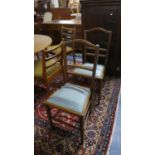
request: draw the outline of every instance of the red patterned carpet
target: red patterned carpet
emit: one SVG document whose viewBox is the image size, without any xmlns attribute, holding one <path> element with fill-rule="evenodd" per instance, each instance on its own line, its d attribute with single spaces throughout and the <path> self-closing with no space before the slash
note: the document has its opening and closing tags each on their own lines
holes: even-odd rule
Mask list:
<svg viewBox="0 0 155 155">
<path fill-rule="evenodd" d="M 35 144 L 34 147 L 35 155 L 64 155 L 62 154 L 69 155 L 105 155 L 108 147 L 110 138 L 112 131 L 114 119 L 117 103 L 120 87 L 120 83 L 121 83 L 120 79 L 112 78 L 106 78 L 104 84 L 102 91 L 102 95 L 101 100 L 99 105 L 94 108 L 92 112 L 89 116 L 86 123 L 85 128 L 85 135 L 84 142 L 83 146 L 78 147 L 77 142 L 77 137 L 73 135 L 74 136 L 66 136 L 63 131 L 59 130 L 51 132 L 50 128 L 49 123 L 47 119 L 47 115 L 43 103 L 46 99 L 49 94 L 43 89 L 35 87 L 35 93 L 34 91 L 35 99 L 35 111 L 34 115 L 35 135 L 34 140 Z M 62 85 L 62 78 L 60 75 L 52 84 L 51 90 L 54 90 Z M 93 101 L 97 103 L 97 98 Z"/>
</svg>

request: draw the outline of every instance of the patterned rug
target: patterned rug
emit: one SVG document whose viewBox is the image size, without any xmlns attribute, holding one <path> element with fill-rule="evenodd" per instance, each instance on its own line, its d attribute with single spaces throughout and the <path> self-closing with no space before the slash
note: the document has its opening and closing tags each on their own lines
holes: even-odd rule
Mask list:
<svg viewBox="0 0 155 155">
<path fill-rule="evenodd" d="M 68 136 L 62 131 L 57 130 L 57 132 L 51 131 L 47 117 L 46 111 L 43 103 L 49 95 L 44 88 L 35 87 L 34 97 L 35 99 L 34 104 L 35 102 L 34 111 L 34 126 L 35 131 L 34 142 L 34 149 L 35 155 L 91 155 L 105 155 L 109 144 L 110 138 L 112 131 L 115 114 L 120 87 L 120 83 L 121 83 L 120 79 L 114 78 L 110 78 L 106 77 L 105 79 L 104 86 L 102 90 L 102 95 L 101 100 L 99 105 L 94 108 L 92 112 L 89 116 L 86 123 L 85 128 L 84 144 L 82 146 L 78 147 L 77 141 L 77 137 L 73 135 L 72 136 Z M 51 91 L 55 91 L 58 88 L 63 84 L 61 76 L 58 76 L 51 85 Z M 97 99 L 93 102 L 97 103 Z"/>
</svg>

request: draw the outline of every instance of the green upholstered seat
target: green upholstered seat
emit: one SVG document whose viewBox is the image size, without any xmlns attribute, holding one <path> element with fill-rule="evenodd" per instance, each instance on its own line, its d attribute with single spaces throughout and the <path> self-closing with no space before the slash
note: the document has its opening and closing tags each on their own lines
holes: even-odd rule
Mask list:
<svg viewBox="0 0 155 155">
<path fill-rule="evenodd" d="M 73 84 L 69 83 L 67 83 L 58 90 L 51 96 L 48 98 L 47 103 L 48 105 L 52 104 L 52 106 L 60 107 L 60 108 L 69 110 L 82 115 L 84 112 L 87 106 L 89 100 L 90 94 L 90 88 L 88 88 Z"/>
<path fill-rule="evenodd" d="M 96 73 L 95 78 L 99 79 L 103 79 L 104 75 L 105 66 L 103 65 L 97 65 L 96 69 Z M 79 75 L 84 75 L 90 77 L 92 76 L 92 71 L 91 71 L 84 69 L 79 68 L 75 68 L 73 72 L 74 73 L 81 74 Z M 89 63 L 85 63 L 80 66 L 88 67 L 92 68 L 93 66 L 93 64 Z"/>
<path fill-rule="evenodd" d="M 34 64 L 34 77 L 36 78 L 40 78 L 41 80 L 43 72 L 42 65 L 42 60 L 37 60 L 39 61 L 35 61 Z M 53 75 L 55 72 L 56 71 L 61 68 L 61 66 L 59 62 L 58 62 L 51 67 L 47 69 L 46 68 L 46 72 L 47 78 Z M 55 63 L 54 62 L 54 60 L 51 60 L 46 63 L 48 65 Z"/>
<path fill-rule="evenodd" d="M 59 46 L 60 45 L 53 45 L 47 48 L 47 52 L 50 50 L 52 50 Z M 72 47 L 68 46 L 67 45 L 66 50 L 68 52 L 70 52 L 74 49 Z M 59 48 L 55 50 L 54 49 L 53 53 L 60 53 L 61 52 L 61 48 Z"/>
</svg>

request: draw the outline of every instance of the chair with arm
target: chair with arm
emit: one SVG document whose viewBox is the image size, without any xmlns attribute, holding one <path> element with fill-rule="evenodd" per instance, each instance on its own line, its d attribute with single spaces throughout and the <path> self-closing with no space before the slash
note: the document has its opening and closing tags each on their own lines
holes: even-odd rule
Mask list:
<svg viewBox="0 0 155 155">
<path fill-rule="evenodd" d="M 84 86 L 78 85 L 72 82 L 72 83 L 69 82 L 71 78 L 68 78 L 68 73 L 67 71 L 68 67 L 76 68 L 80 68 L 82 67 L 76 64 L 72 65 L 67 65 L 67 59 L 66 54 L 64 60 L 66 77 L 67 77 L 67 83 L 64 85 L 50 96 L 45 103 L 47 110 L 48 117 L 51 127 L 58 127 L 70 133 L 75 133 L 72 131 L 77 130 L 80 134 L 80 140 L 81 144 L 83 143 L 84 131 L 84 124 L 89 113 L 91 108 L 92 103 L 90 102 L 94 101 L 92 99 L 94 93 L 94 89 L 95 85 L 94 86 L 95 75 L 99 49 L 93 44 L 85 40 L 81 39 L 76 39 L 72 41 L 68 41 L 64 42 L 63 49 L 65 54 L 66 50 L 67 45 L 74 43 L 75 44 L 77 43 L 82 45 L 91 47 L 95 54 L 93 67 L 83 67 L 84 69 L 92 72 L 91 77 L 91 83 L 88 87 Z M 70 120 L 66 120 L 67 115 Z"/>
<path fill-rule="evenodd" d="M 111 41 L 112 35 L 112 31 L 110 31 L 100 27 L 96 27 L 84 31 L 84 39 L 88 40 L 88 41 L 93 43 L 100 48 L 99 49 L 99 59 L 103 60 L 102 61 L 102 64 L 98 64 L 97 67 L 96 74 L 95 78 L 99 81 L 99 91 L 98 104 L 100 103 L 101 91 L 103 83 L 103 81 L 105 74 L 105 70 L 107 65 L 109 52 Z M 88 57 L 94 56 L 94 53 L 91 52 L 91 48 L 90 47 L 86 47 L 86 51 L 87 51 L 85 55 L 84 56 L 84 62 L 83 66 L 92 66 L 92 63 L 87 63 Z M 76 73 L 80 73 L 84 75 L 87 73 L 82 69 L 80 70 L 75 71 Z M 97 36 L 101 34 L 103 39 L 100 41 L 99 42 L 98 38 L 101 38 Z"/>
<path fill-rule="evenodd" d="M 65 79 L 64 72 L 63 57 L 63 53 L 61 49 L 60 52 L 57 53 L 53 52 L 59 48 L 62 49 L 62 41 L 57 47 L 52 49 L 53 50 L 48 50 L 42 51 L 42 60 L 38 60 L 34 62 L 34 80 L 38 80 L 42 82 L 48 89 L 49 87 L 49 85 L 52 80 L 57 74 L 62 73 Z"/>
</svg>

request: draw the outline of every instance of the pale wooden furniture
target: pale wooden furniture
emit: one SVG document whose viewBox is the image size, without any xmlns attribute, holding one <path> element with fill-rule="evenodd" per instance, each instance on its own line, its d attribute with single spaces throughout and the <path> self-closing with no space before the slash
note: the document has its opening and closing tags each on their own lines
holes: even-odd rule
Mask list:
<svg viewBox="0 0 155 155">
<path fill-rule="evenodd" d="M 52 40 L 49 36 L 37 34 L 35 34 L 34 37 L 34 54 L 36 54 L 41 51 L 48 47 L 50 44 L 51 46 Z"/>
<path fill-rule="evenodd" d="M 64 55 L 65 57 L 64 62 L 66 71 L 65 71 L 67 79 L 67 83 L 64 85 L 50 96 L 45 103 L 45 105 L 47 109 L 48 117 L 51 127 L 51 128 L 56 127 L 58 127 L 70 133 L 72 133 L 72 131 L 76 130 L 80 131 L 81 139 L 81 144 L 83 143 L 84 135 L 84 124 L 87 117 L 90 111 L 91 106 L 93 101 L 94 91 L 95 86 L 94 83 L 95 78 L 97 61 L 98 57 L 99 48 L 97 47 L 93 44 L 85 40 L 81 39 L 76 39 L 72 41 L 68 41 L 64 42 L 63 47 Z M 80 44 L 84 46 L 88 46 L 92 48 L 95 54 L 94 59 L 94 63 L 92 68 L 88 67 L 82 67 L 86 69 L 84 70 L 90 71 L 92 72 L 91 77 L 90 85 L 88 87 L 82 86 L 75 84 L 69 82 L 70 78 L 68 78 L 68 71 L 67 73 L 68 68 L 66 54 L 66 47 L 70 44 L 74 44 Z M 58 115 L 62 113 L 58 111 L 61 111 L 67 112 L 66 117 L 69 113 L 70 117 L 76 118 L 76 121 L 70 121 L 65 121 L 65 119 L 63 119 L 63 115 L 61 116 Z M 76 64 L 72 65 L 69 65 L 69 67 L 77 68 L 81 68 L 81 66 L 80 66 Z M 78 127 L 76 124 L 77 122 L 79 125 Z M 57 111 L 59 112 L 55 112 L 53 111 Z M 56 108 L 57 110 L 54 109 Z"/>
<path fill-rule="evenodd" d="M 56 48 L 62 48 L 62 41 L 57 47 L 51 50 L 48 50 L 48 53 L 45 49 L 42 53 L 42 60 L 38 60 L 34 62 L 34 80 L 41 82 L 45 85 L 47 89 L 49 89 L 50 83 L 53 79 L 57 75 L 61 73 L 63 73 L 63 76 L 65 76 L 64 71 L 63 58 L 63 56 L 64 58 L 63 53 L 61 49 L 60 52 L 55 53 L 54 51 L 58 49 Z M 65 77 L 64 78 L 65 80 Z"/>
</svg>

